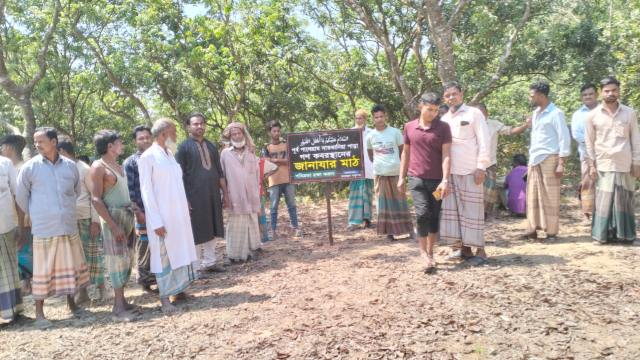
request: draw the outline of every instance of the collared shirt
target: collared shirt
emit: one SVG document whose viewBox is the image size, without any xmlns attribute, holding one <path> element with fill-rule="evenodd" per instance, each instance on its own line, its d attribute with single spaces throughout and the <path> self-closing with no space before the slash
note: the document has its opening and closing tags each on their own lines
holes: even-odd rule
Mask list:
<svg viewBox="0 0 640 360">
<path fill-rule="evenodd" d="M 539 164 L 546 159 L 548 155 L 557 154 L 562 158 L 566 157 L 570 155 L 570 135 L 566 122 L 564 113 L 551 102 L 546 109 L 542 111 L 538 114 L 539 107 L 535 109 L 532 115 L 532 124 L 529 165 L 534 166 Z"/>
<path fill-rule="evenodd" d="M 16 171 L 10 159 L 4 157 L 0 157 L 0 234 L 4 234 L 7 233 L 15 228 L 17 224 L 14 220 L 13 212 L 14 206 L 14 197 L 16 193 Z"/>
<path fill-rule="evenodd" d="M 30 219 L 28 215 L 29 214 L 25 214 L 24 219 L 24 227 L 30 227 Z M 19 225 L 19 221 L 18 217 L 17 210 L 14 205 L 14 221 L 17 227 Z M 14 165 L 16 176 L 24 162 L 22 161 L 21 161 Z"/>
<path fill-rule="evenodd" d="M 477 169 L 485 170 L 490 165 L 490 153 L 489 130 L 484 115 L 477 109 L 464 104 L 454 113 L 448 112 L 442 117 L 442 121 L 448 123 L 450 127 L 452 136 L 451 157 L 451 175 L 467 175 L 472 173 Z"/>
<path fill-rule="evenodd" d="M 145 212 L 141 191 L 139 173 L 138 165 L 140 158 L 142 152 L 138 151 L 132 155 L 123 162 L 123 169 L 126 174 L 130 199 L 135 202 L 142 212 Z"/>
<path fill-rule="evenodd" d="M 404 136 L 403 140 L 405 144 L 410 146 L 410 158 L 408 170 L 408 174 L 422 179 L 443 180 L 443 145 L 452 144 L 452 138 L 450 129 L 448 124 L 436 118 L 432 121 L 429 127 L 423 127 L 420 123 L 419 118 L 404 125 Z"/>
<path fill-rule="evenodd" d="M 601 105 L 589 113 L 586 118 L 585 131 L 586 135 L 587 163 L 592 167 L 595 159 L 595 166 L 598 171 L 613 172 L 629 172 L 632 165 L 640 166 L 640 131 L 638 127 L 636 111 L 627 106 L 618 103 L 618 108 L 613 115 Z"/>
<path fill-rule="evenodd" d="M 489 133 L 490 141 L 490 166 L 497 164 L 497 151 L 499 136 L 499 134 L 510 135 L 512 127 L 505 124 L 499 121 L 491 119 L 487 119 L 487 124 Z"/>
<path fill-rule="evenodd" d="M 95 210 L 92 202 L 89 187 L 90 189 L 90 177 L 88 176 L 90 169 L 88 165 L 81 161 L 76 161 L 76 165 L 79 173 L 81 185 L 81 192 L 76 202 L 77 220 L 90 219 L 96 223 L 100 223 L 100 218 L 98 214 Z"/>
<path fill-rule="evenodd" d="M 374 179 L 374 173 L 373 164 L 370 159 L 367 152 L 366 147 L 366 140 L 369 133 L 371 133 L 372 129 L 367 127 L 366 124 L 364 130 L 363 128 L 362 137 L 364 149 L 363 150 L 364 163 L 365 175 L 365 179 Z M 352 127 L 352 129 L 357 129 L 357 127 Z"/>
<path fill-rule="evenodd" d="M 572 114 L 571 123 L 571 133 L 573 138 L 578 144 L 578 149 L 580 156 L 580 160 L 583 160 L 586 155 L 585 138 L 585 122 L 587 114 L 592 110 L 585 105 L 582 106 Z"/>
<path fill-rule="evenodd" d="M 22 166 L 18 174 L 16 201 L 21 208 L 31 216 L 33 234 L 41 238 L 48 238 L 65 235 L 73 235 L 77 233 L 76 200 L 79 196 L 81 191 L 81 184 L 78 169 L 74 162 L 59 155 L 55 164 L 41 155 L 37 155 Z"/>
</svg>

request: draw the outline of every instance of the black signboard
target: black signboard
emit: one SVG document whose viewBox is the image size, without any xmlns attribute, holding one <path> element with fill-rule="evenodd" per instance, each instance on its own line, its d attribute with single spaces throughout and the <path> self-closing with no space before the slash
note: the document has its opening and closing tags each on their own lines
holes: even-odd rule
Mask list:
<svg viewBox="0 0 640 360">
<path fill-rule="evenodd" d="M 358 129 L 340 130 L 296 133 L 287 133 L 287 144 L 290 179 L 291 183 L 344 180 L 350 181 L 364 178 L 363 145 L 362 131 Z"/>
</svg>

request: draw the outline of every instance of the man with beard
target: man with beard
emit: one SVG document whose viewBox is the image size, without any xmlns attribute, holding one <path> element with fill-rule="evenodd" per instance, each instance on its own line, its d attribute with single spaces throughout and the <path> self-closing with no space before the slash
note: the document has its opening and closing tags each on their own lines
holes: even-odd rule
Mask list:
<svg viewBox="0 0 640 360">
<path fill-rule="evenodd" d="M 77 166 L 71 161 L 59 155 L 57 151 L 57 132 L 51 127 L 36 128 L 34 134 L 34 144 L 39 154 L 23 165 L 18 173 L 16 201 L 20 208 L 31 217 L 33 237 L 33 254 L 34 260 L 32 294 L 35 301 L 36 328 L 43 329 L 54 325 L 43 315 L 44 300 L 51 296 L 67 296 L 67 311 L 77 318 L 93 317 L 91 313 L 80 308 L 76 305 L 74 297 L 79 290 L 89 285 L 89 277 L 78 231 L 76 213 L 76 200 L 82 190 Z M 26 237 L 24 233 L 19 235 L 21 239 Z"/>
<path fill-rule="evenodd" d="M 550 85 L 544 81 L 539 81 L 530 85 L 530 101 L 533 106 L 537 107 L 532 114 L 532 124 L 529 165 L 527 183 L 527 232 L 519 238 L 537 239 L 537 230 L 545 230 L 547 235 L 546 243 L 555 242 L 559 229 L 559 215 L 561 180 L 564 175 L 564 166 L 567 158 L 570 154 L 570 137 L 564 113 L 549 100 Z"/>
<path fill-rule="evenodd" d="M 193 265 L 196 271 L 200 271 L 200 254 L 204 250 L 203 270 L 209 272 L 225 272 L 228 270 L 215 265 L 216 259 L 215 251 L 217 243 L 214 238 L 224 238 L 223 217 L 222 208 L 228 206 L 228 198 L 226 180 L 220 164 L 220 157 L 217 147 L 203 137 L 206 129 L 205 116 L 200 113 L 191 113 L 187 120 L 187 127 L 192 136 L 180 144 L 176 158 L 182 169 L 184 185 L 191 214 L 191 222 L 198 261 Z M 221 189 L 223 194 L 221 198 Z"/>
<path fill-rule="evenodd" d="M 365 176 L 364 179 L 351 181 L 349 196 L 348 219 L 348 224 L 347 231 L 354 231 L 356 226 L 364 224 L 364 228 L 370 228 L 373 213 L 374 191 L 374 177 L 373 164 L 369 156 L 365 156 L 364 161 Z M 361 129 L 363 142 L 365 145 L 368 134 L 372 132 L 372 129 L 367 127 L 366 123 L 368 115 L 365 110 L 360 109 L 355 112 L 355 127 L 352 129 Z"/>
<path fill-rule="evenodd" d="M 89 174 L 91 181 L 90 192 L 95 209 L 100 216 L 100 222 L 103 239 L 104 258 L 115 293 L 115 301 L 113 309 L 113 320 L 118 321 L 134 321 L 139 318 L 133 311 L 138 308 L 127 303 L 124 294 L 124 289 L 130 278 L 133 259 L 132 249 L 134 242 L 134 219 L 133 212 L 140 211 L 132 204 L 129 194 L 126 176 L 115 160 L 124 154 L 124 147 L 122 143 L 120 133 L 112 130 L 99 130 L 94 136 L 94 145 L 101 158 L 94 161 Z"/>
<path fill-rule="evenodd" d="M 450 82 L 443 85 L 444 100 L 451 110 L 441 119 L 450 126 L 452 136 L 451 155 L 451 174 L 448 180 L 452 194 L 443 200 L 440 236 L 452 249 L 457 250 L 448 259 L 453 260 L 464 259 L 472 266 L 479 266 L 488 260 L 484 247 L 484 215 L 483 184 L 485 180 L 485 170 L 490 162 L 490 152 L 489 133 L 486 120 L 482 113 L 477 109 L 463 103 L 464 95 L 458 82 Z M 472 246 L 477 249 L 475 256 L 472 251 Z M 442 181 L 447 183 L 447 178 Z"/>
<path fill-rule="evenodd" d="M 90 179 L 88 175 L 90 170 L 89 166 L 83 162 L 76 159 L 74 147 L 70 139 L 60 137 L 57 146 L 59 154 L 72 161 L 76 164 L 79 173 L 81 185 L 81 192 L 76 201 L 76 208 L 79 234 L 82 241 L 83 250 L 91 284 L 97 284 L 101 300 L 104 301 L 111 299 L 111 295 L 106 289 L 105 284 L 103 258 L 100 252 L 100 217 L 93 207 L 90 192 Z M 90 299 L 86 288 L 80 290 L 76 298 L 76 303 L 81 303 Z"/>
<path fill-rule="evenodd" d="M 153 125 L 151 132 L 155 139 L 154 144 L 141 155 L 139 162 L 139 169 L 141 190 L 145 211 L 151 259 L 151 271 L 155 273 L 163 313 L 169 314 L 179 312 L 170 300 L 187 299 L 185 292 L 195 278 L 195 272 L 192 265 L 197 259 L 189 212 L 189 208 L 184 187 L 182 171 L 173 155 L 177 148 L 175 142 L 176 136 L 176 127 L 171 119 L 159 118 Z"/>
<path fill-rule="evenodd" d="M 224 265 L 231 265 L 233 260 L 247 260 L 250 256 L 256 258 L 256 251 L 262 247 L 258 217 L 261 211 L 261 204 L 259 192 L 261 179 L 259 160 L 252 151 L 255 147 L 249 134 L 243 124 L 235 122 L 228 125 L 222 135 L 222 141 L 230 141 L 232 146 L 223 150 L 221 154 L 221 165 L 228 182 L 228 191 L 229 201 L 226 208 L 228 216 L 227 221 L 226 236 L 227 258 Z M 265 161 L 264 176 L 268 177 L 276 170 L 278 166 Z"/>
<path fill-rule="evenodd" d="M 584 105 L 573 113 L 571 121 L 571 132 L 573 137 L 578 143 L 578 147 L 581 164 L 582 179 L 579 185 L 580 198 L 582 207 L 583 218 L 582 225 L 591 225 L 591 221 L 589 217 L 593 212 L 595 188 L 595 182 L 590 179 L 589 172 L 589 166 L 586 159 L 585 123 L 587 115 L 598 106 L 597 102 L 598 94 L 596 86 L 592 84 L 585 84 L 581 89 L 581 99 Z"/>
<path fill-rule="evenodd" d="M 129 195 L 133 203 L 139 208 L 139 212 L 135 216 L 135 225 L 137 240 L 135 249 L 136 265 L 136 283 L 142 286 L 142 291 L 144 295 L 152 295 L 151 285 L 156 285 L 155 275 L 151 272 L 150 265 L 150 259 L 149 244 L 147 235 L 145 210 L 141 192 L 138 165 L 140 157 L 153 143 L 150 127 L 139 125 L 133 129 L 132 135 L 134 144 L 139 150 L 123 162 L 123 169 L 127 177 L 128 185 Z"/>
<path fill-rule="evenodd" d="M 531 117 L 528 117 L 524 124 L 515 128 L 507 125 L 497 120 L 488 118 L 488 111 L 485 104 L 480 103 L 475 106 L 481 111 L 486 120 L 489 132 L 490 146 L 490 164 L 485 171 L 484 194 L 484 204 L 485 220 L 492 223 L 496 221 L 493 212 L 496 200 L 497 160 L 497 153 L 499 134 L 514 136 L 520 134 L 526 129 L 531 126 Z"/>
<path fill-rule="evenodd" d="M 620 83 L 615 77 L 605 77 L 600 83 L 603 103 L 597 107 L 587 115 L 585 126 L 587 159 L 591 180 L 596 181 L 595 190 L 595 205 L 591 235 L 594 240 L 593 244 L 599 245 L 611 241 L 633 242 L 636 237 L 635 210 L 635 177 L 640 176 L 640 131 L 638 127 L 636 111 L 619 103 L 618 99 L 620 94 Z"/>
</svg>

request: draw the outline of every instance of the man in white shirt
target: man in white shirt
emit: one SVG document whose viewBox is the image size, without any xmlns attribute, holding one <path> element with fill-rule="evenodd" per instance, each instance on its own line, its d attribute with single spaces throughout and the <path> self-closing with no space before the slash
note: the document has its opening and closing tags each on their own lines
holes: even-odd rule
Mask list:
<svg viewBox="0 0 640 360">
<path fill-rule="evenodd" d="M 484 204 L 485 220 L 491 222 L 495 222 L 495 218 L 493 215 L 493 211 L 496 200 L 497 161 L 497 151 L 499 135 L 518 135 L 531 126 L 531 116 L 529 116 L 524 124 L 515 128 L 507 125 L 499 121 L 488 118 L 488 111 L 485 104 L 481 103 L 474 106 L 480 110 L 486 119 L 489 132 L 490 142 L 490 166 L 485 170 L 486 176 L 484 184 Z"/>
<path fill-rule="evenodd" d="M 595 181 L 592 181 L 589 176 L 589 167 L 587 163 L 586 154 L 585 122 L 588 114 L 597 107 L 598 92 L 596 86 L 590 83 L 582 86 L 581 91 L 581 100 L 583 104 L 580 108 L 573 113 L 571 120 L 571 134 L 573 138 L 578 144 L 578 148 L 581 164 L 581 170 L 582 178 L 579 187 L 580 198 L 582 207 L 583 218 L 582 225 L 591 225 L 590 214 L 593 213 L 595 194 Z"/>
<path fill-rule="evenodd" d="M 351 181 L 350 188 L 348 214 L 348 224 L 347 231 L 354 231 L 356 227 L 364 224 L 364 228 L 369 228 L 371 225 L 371 221 L 373 213 L 374 191 L 374 181 L 373 164 L 368 156 L 364 156 L 365 179 Z M 355 116 L 355 125 L 352 129 L 362 129 L 362 134 L 363 144 L 366 144 L 366 139 L 368 135 L 373 130 L 365 125 L 368 117 L 367 111 L 361 109 L 356 111 Z"/>
</svg>

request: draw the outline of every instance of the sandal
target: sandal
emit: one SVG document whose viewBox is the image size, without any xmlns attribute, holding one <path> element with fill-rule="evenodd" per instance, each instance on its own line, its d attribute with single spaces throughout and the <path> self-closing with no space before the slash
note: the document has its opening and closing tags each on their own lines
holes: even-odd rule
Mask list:
<svg viewBox="0 0 640 360">
<path fill-rule="evenodd" d="M 35 325 L 36 329 L 40 330 L 44 330 L 52 327 L 55 325 L 48 319 L 45 319 L 41 320 L 37 320 L 35 321 Z"/>
<path fill-rule="evenodd" d="M 593 245 L 600 246 L 605 244 L 601 242 L 596 240 L 593 240 L 591 244 Z"/>
<path fill-rule="evenodd" d="M 488 260 L 488 259 L 476 256 L 473 257 L 465 262 L 464 264 L 470 267 L 477 267 L 482 265 L 489 261 Z"/>
<path fill-rule="evenodd" d="M 547 236 L 546 238 L 541 241 L 544 244 L 553 244 L 557 242 L 557 237 L 555 236 Z"/>
<path fill-rule="evenodd" d="M 473 258 L 473 256 L 469 256 L 462 254 L 463 253 L 459 250 L 458 250 L 446 258 L 447 261 L 465 261 L 469 260 Z"/>
<path fill-rule="evenodd" d="M 527 233 L 519 235 L 516 239 L 521 240 L 533 239 L 537 239 L 537 233 Z"/>
<path fill-rule="evenodd" d="M 296 235 L 295 233 L 294 237 L 301 237 L 307 234 L 306 233 L 306 232 L 302 230 L 297 230 Z"/>
<path fill-rule="evenodd" d="M 355 226 L 353 224 L 349 224 L 345 230 L 348 232 L 352 232 L 356 230 Z"/>
<path fill-rule="evenodd" d="M 81 308 L 78 308 L 71 313 L 73 317 L 74 318 L 79 319 L 83 319 L 90 318 L 94 317 L 94 314 L 89 311 L 85 310 Z"/>
<path fill-rule="evenodd" d="M 432 275 L 436 273 L 437 269 L 437 265 L 436 261 L 433 258 L 429 258 L 427 267 L 424 269 L 424 273 L 428 275 Z"/>
</svg>

